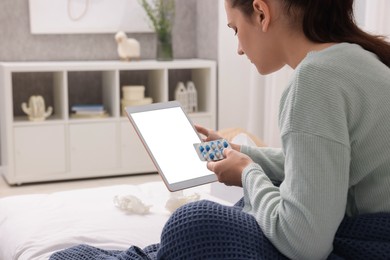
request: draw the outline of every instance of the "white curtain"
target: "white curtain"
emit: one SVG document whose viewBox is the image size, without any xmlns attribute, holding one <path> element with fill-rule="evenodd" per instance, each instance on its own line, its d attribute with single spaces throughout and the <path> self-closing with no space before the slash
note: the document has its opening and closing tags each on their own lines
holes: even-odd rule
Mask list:
<svg viewBox="0 0 390 260">
<path fill-rule="evenodd" d="M 390 34 L 390 18 L 388 14 L 390 10 L 390 0 L 365 0 L 365 13 L 364 28 L 365 30 L 374 34 L 377 34 L 389 36 Z"/>
<path fill-rule="evenodd" d="M 286 66 L 286 67 L 279 71 L 266 76 L 260 76 L 255 67 L 254 66 L 251 72 L 250 98 L 250 111 L 249 116 L 250 120 L 248 123 L 247 129 L 252 133 L 261 138 L 268 146 L 277 147 L 281 146 L 280 134 L 278 125 L 279 103 L 281 96 L 293 72 L 293 70 Z"/>
<path fill-rule="evenodd" d="M 255 68 L 252 69 L 250 82 L 249 119 L 247 125 L 247 129 L 254 134 L 260 137 L 268 146 L 277 147 L 281 146 L 280 134 L 278 125 L 279 103 L 281 95 L 293 73 L 292 69 L 286 67 L 281 70 L 268 76 L 260 76 Z M 359 9 L 358 20 L 358 24 L 362 26 L 364 30 L 375 34 L 386 35 L 390 35 L 390 16 L 386 13 L 390 8 L 390 0 L 355 0 L 355 6 Z"/>
</svg>

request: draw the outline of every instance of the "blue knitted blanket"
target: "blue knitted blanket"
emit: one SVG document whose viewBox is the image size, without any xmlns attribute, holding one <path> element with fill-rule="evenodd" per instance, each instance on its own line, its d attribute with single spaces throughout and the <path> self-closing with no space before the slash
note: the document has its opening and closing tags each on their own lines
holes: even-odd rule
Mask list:
<svg viewBox="0 0 390 260">
<path fill-rule="evenodd" d="M 87 259 L 126 260 L 179 259 L 221 259 L 225 260 L 232 259 L 287 259 L 269 241 L 263 234 L 254 217 L 242 211 L 242 200 L 234 206 L 226 206 L 213 202 L 204 200 L 185 205 L 174 212 L 163 229 L 160 243 L 152 245 L 142 249 L 134 245 L 125 251 L 104 250 L 83 244 L 54 253 L 49 260 L 66 260 L 73 259 L 82 260 Z M 346 217 L 342 222 L 335 237 L 333 251 L 327 259 L 390 259 L 390 213 L 377 213 L 350 218 Z"/>
</svg>

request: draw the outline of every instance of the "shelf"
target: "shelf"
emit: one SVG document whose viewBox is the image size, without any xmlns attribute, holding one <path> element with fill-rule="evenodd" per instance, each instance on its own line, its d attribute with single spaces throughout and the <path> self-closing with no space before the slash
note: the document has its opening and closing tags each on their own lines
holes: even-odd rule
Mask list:
<svg viewBox="0 0 390 260">
<path fill-rule="evenodd" d="M 64 124 L 64 120 L 59 118 L 60 117 L 50 117 L 47 119 L 43 121 L 30 121 L 27 116 L 19 116 L 14 118 L 14 121 L 13 125 L 16 126 L 26 126 L 43 125 L 47 125 Z"/>
<path fill-rule="evenodd" d="M 112 117 L 108 117 L 106 118 L 90 118 L 86 119 L 78 118 L 69 119 L 68 123 L 71 124 L 89 124 L 105 122 L 116 122 L 119 120 L 116 118 Z"/>
<path fill-rule="evenodd" d="M 10 184 L 68 179 L 155 172 L 155 167 L 129 121 L 122 113 L 123 86 L 137 85 L 145 87 L 144 97 L 136 100 L 151 98 L 153 103 L 175 100 L 174 92 L 178 83 L 192 81 L 196 86 L 199 112 L 188 114 L 192 122 L 216 130 L 216 66 L 215 61 L 195 59 L 164 61 L 147 60 L 128 62 L 115 61 L 33 62 L 8 62 L 0 63 L 0 126 L 1 162 L 4 177 Z M 42 96 L 45 103 L 45 112 L 48 106 L 53 107 L 53 114 L 43 121 L 30 121 L 20 105 L 24 102 L 29 106 L 36 107 L 36 104 L 29 104 L 29 98 L 34 95 Z M 73 118 L 71 108 L 75 105 L 87 105 L 89 104 L 101 104 L 110 116 L 102 118 Z"/>
</svg>

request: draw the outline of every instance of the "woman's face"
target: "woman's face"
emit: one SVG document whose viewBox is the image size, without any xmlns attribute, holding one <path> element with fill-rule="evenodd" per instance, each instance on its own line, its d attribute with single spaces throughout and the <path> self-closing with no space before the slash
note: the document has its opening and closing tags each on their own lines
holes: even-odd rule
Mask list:
<svg viewBox="0 0 390 260">
<path fill-rule="evenodd" d="M 264 31 L 261 22 L 259 13 L 254 12 L 251 17 L 247 17 L 240 9 L 231 7 L 230 0 L 225 0 L 225 8 L 229 27 L 233 29 L 238 39 L 238 54 L 243 55 L 245 54 L 248 58 L 256 67 L 259 73 L 265 75 L 280 69 L 285 65 L 281 62 L 280 52 L 278 52 L 278 44 L 270 29 Z"/>
</svg>

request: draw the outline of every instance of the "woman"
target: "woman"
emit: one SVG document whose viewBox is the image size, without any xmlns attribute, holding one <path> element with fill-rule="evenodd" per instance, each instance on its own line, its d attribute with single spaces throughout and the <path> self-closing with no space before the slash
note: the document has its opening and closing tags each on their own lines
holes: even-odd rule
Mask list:
<svg viewBox="0 0 390 260">
<path fill-rule="evenodd" d="M 234 146 L 234 150 L 227 151 L 225 161 L 208 163 L 208 168 L 216 173 L 220 181 L 228 185 L 244 186 L 245 211 L 254 216 L 267 238 L 287 257 L 297 259 L 322 259 L 330 254 L 334 237 L 344 215 L 353 216 L 367 213 L 390 212 L 390 101 L 390 44 L 382 39 L 362 32 L 353 22 L 352 0 L 317 0 L 313 1 L 279 0 L 274 1 L 262 0 L 247 1 L 241 0 L 227 0 L 225 4 L 229 27 L 234 30 L 239 42 L 238 51 L 240 55 L 246 54 L 261 75 L 271 73 L 287 65 L 295 69 L 295 75 L 282 96 L 279 121 L 283 150 L 263 149 Z M 216 139 L 215 133 L 198 126 L 198 131 L 206 136 L 206 140 Z M 272 182 L 281 182 L 280 187 L 275 187 Z"/>
<path fill-rule="evenodd" d="M 247 56 L 261 74 L 269 74 L 287 65 L 296 70 L 281 99 L 279 121 L 283 149 L 249 147 L 232 144 L 233 149 L 225 150 L 226 159 L 216 162 L 209 162 L 207 167 L 218 176 L 219 181 L 228 185 L 242 186 L 244 191 L 244 207 L 228 207 L 205 201 L 188 204 L 178 209 L 167 223 L 163 231 L 160 244 L 146 249 L 142 252 L 134 246 L 129 250 L 143 257 L 166 259 L 282 259 L 286 257 L 293 259 L 322 259 L 336 257 L 389 259 L 390 252 L 390 171 L 390 44 L 381 38 L 366 34 L 355 25 L 353 19 L 353 0 L 226 0 L 225 5 L 229 27 L 233 29 L 238 38 L 238 54 Z M 198 126 L 197 129 L 208 141 L 221 138 L 213 131 Z"/>
</svg>

